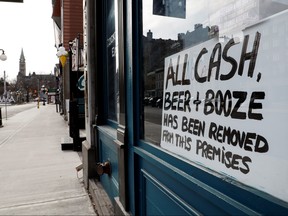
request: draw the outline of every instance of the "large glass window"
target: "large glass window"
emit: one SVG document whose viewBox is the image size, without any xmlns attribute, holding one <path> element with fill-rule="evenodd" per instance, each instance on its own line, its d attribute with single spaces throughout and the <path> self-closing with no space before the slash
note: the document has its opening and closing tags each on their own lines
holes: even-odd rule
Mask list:
<svg viewBox="0 0 288 216">
<path fill-rule="evenodd" d="M 118 122 L 119 106 L 119 101 L 118 99 L 119 95 L 118 74 L 116 56 L 117 55 L 116 48 L 117 43 L 116 42 L 116 35 L 117 35 L 115 23 L 115 1 L 113 0 L 107 0 L 106 2 L 105 0 L 106 12 L 106 23 L 105 27 L 106 39 L 106 56 L 107 78 L 107 85 L 108 107 L 108 119 L 114 122 Z"/>
<path fill-rule="evenodd" d="M 284 179 L 279 185 L 285 185 L 288 177 L 282 170 L 287 170 L 287 157 L 284 152 L 288 151 L 287 141 L 288 101 L 287 93 L 288 87 L 288 66 L 287 62 L 288 38 L 288 2 L 281 0 L 216 0 L 142 0 L 142 64 L 143 86 L 142 97 L 143 123 L 142 139 L 174 154 L 232 177 L 251 186 L 261 189 L 287 201 L 288 193 L 283 191 L 281 187 L 273 188 L 274 182 Z M 271 176 L 278 176 L 266 179 L 267 174 Z M 264 163 L 266 171 L 262 170 Z M 277 167 L 278 172 L 272 167 Z"/>
<path fill-rule="evenodd" d="M 144 129 L 143 138 L 152 143 L 158 145 L 160 144 L 162 119 L 163 90 L 165 58 L 188 47 L 209 39 L 209 26 L 203 26 L 203 22 L 207 23 L 208 17 L 207 2 L 203 4 L 202 1 L 181 0 L 171 1 L 159 1 L 147 0 L 143 2 L 143 68 L 144 80 L 143 101 L 144 111 Z"/>
</svg>

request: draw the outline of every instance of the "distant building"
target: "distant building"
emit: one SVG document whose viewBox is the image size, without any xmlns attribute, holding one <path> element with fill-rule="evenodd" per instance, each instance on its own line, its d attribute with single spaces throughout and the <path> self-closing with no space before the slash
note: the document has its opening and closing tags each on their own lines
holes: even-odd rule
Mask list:
<svg viewBox="0 0 288 216">
<path fill-rule="evenodd" d="M 48 90 L 48 92 L 56 92 L 56 79 L 55 74 L 37 74 L 34 72 L 31 74 L 30 72 L 28 76 L 26 76 L 26 62 L 23 49 L 21 51 L 19 62 L 19 71 L 17 76 L 16 89 L 17 93 L 22 95 L 22 96 L 26 102 L 38 96 L 38 92 L 43 84 Z"/>
<path fill-rule="evenodd" d="M 190 31 L 185 32 L 187 33 L 179 33 L 178 36 L 178 40 L 183 42 L 183 48 L 188 48 L 197 44 L 201 43 L 210 39 L 212 37 L 209 35 L 210 31 L 210 27 L 206 26 L 207 27 L 203 27 L 203 24 L 199 23 L 194 25 L 194 30 L 190 32 Z"/>
<path fill-rule="evenodd" d="M 22 48 L 20 57 L 19 62 L 19 72 L 21 75 L 26 76 L 26 61 L 24 55 L 23 48 Z"/>
<path fill-rule="evenodd" d="M 166 39 L 154 39 L 151 30 L 148 31 L 146 36 L 143 36 L 143 61 L 145 77 L 145 96 L 160 97 L 162 97 L 163 93 L 163 83 L 165 58 L 184 49 L 191 47 L 208 40 L 214 36 L 209 32 L 216 27 L 203 27 L 203 24 L 194 24 L 194 30 L 190 32 L 189 30 L 185 33 L 178 33 L 178 40 Z"/>
</svg>

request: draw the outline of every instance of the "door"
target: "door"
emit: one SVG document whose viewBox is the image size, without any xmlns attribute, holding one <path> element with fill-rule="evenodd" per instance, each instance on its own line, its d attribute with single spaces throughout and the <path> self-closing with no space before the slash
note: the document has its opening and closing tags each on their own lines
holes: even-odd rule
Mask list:
<svg viewBox="0 0 288 216">
<path fill-rule="evenodd" d="M 134 215 L 228 215 L 287 214 L 288 199 L 287 184 L 287 139 L 285 126 L 288 119 L 287 104 L 288 100 L 286 95 L 288 76 L 284 73 L 288 68 L 286 59 L 288 46 L 287 39 L 288 26 L 285 22 L 288 17 L 288 5 L 282 1 L 240 1 L 152 0 L 128 1 L 127 6 L 128 17 L 127 42 L 126 47 L 128 51 L 127 70 L 128 81 L 127 86 L 127 117 L 129 156 L 129 185 L 130 209 Z"/>
</svg>

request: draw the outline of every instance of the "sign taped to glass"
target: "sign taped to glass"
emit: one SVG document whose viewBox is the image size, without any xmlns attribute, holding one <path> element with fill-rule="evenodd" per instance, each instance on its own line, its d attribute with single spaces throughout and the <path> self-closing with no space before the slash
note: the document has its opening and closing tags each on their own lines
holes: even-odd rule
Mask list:
<svg viewBox="0 0 288 216">
<path fill-rule="evenodd" d="M 288 202 L 288 193 L 280 186 L 287 184 L 288 176 L 286 171 L 288 146 L 286 145 L 287 135 L 285 127 L 288 117 L 286 112 L 278 112 L 279 108 L 288 109 L 288 102 L 280 98 L 286 98 L 288 75 L 284 72 L 288 70 L 285 57 L 277 55 L 277 53 L 285 53 L 285 46 L 276 46 L 272 49 L 265 49 L 265 43 L 272 40 L 277 41 L 285 40 L 286 35 L 276 34 L 264 34 L 273 28 L 274 22 L 281 22 L 288 18 L 288 13 L 286 12 L 273 19 L 268 19 L 243 31 L 244 38 L 227 38 L 221 43 L 218 38 L 214 38 L 201 44 L 167 57 L 165 61 L 162 122 L 161 137 L 161 147 L 194 162 L 265 192 L 269 193 Z M 274 65 L 280 65 L 275 72 Z M 276 180 L 279 184 L 275 185 Z"/>
<path fill-rule="evenodd" d="M 186 0 L 153 0 L 153 13 L 154 15 L 158 15 L 170 17 L 181 18 L 186 18 Z"/>
</svg>

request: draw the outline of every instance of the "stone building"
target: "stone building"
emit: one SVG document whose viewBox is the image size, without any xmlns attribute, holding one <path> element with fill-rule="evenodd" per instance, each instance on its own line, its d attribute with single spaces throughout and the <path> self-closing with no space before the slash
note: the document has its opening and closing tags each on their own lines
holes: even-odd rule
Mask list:
<svg viewBox="0 0 288 216">
<path fill-rule="evenodd" d="M 23 48 L 21 51 L 19 62 L 19 71 L 17 77 L 16 88 L 16 92 L 18 100 L 18 102 L 30 101 L 34 98 L 38 97 L 38 94 L 40 90 L 43 85 L 48 89 L 48 92 L 56 92 L 56 79 L 55 74 L 49 73 L 51 74 L 36 74 L 36 72 L 30 73 L 26 76 L 26 60 L 25 58 Z"/>
</svg>

